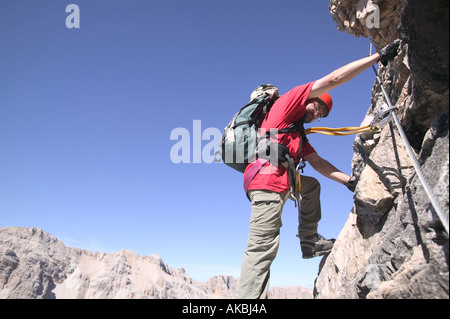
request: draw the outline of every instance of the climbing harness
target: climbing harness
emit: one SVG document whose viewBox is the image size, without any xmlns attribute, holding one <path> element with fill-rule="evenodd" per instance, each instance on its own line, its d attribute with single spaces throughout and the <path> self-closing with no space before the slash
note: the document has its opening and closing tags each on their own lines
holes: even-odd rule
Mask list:
<svg viewBox="0 0 450 319">
<path fill-rule="evenodd" d="M 386 101 L 389 107 L 388 109 L 382 110 L 390 113 L 389 120 L 385 124 L 392 118 L 394 121 L 411 160 L 414 168 L 418 177 L 421 182 L 424 189 L 429 198 L 431 203 L 445 230 L 448 236 L 449 232 L 449 218 L 441 206 L 439 202 L 434 194 L 423 173 L 416 157 L 407 138 L 402 126 L 397 116 L 396 111 L 396 107 L 393 106 L 391 101 L 384 87 L 376 69 L 373 65 L 372 67 L 376 75 L 376 79 L 380 85 Z"/>
</svg>

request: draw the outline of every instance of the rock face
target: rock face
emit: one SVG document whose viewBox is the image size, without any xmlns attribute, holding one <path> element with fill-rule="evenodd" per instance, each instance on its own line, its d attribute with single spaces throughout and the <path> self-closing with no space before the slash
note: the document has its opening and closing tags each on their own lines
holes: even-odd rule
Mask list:
<svg viewBox="0 0 450 319">
<path fill-rule="evenodd" d="M 315 298 L 449 298 L 449 272 L 448 237 L 417 176 L 395 125 L 392 121 L 380 133 L 359 133 L 354 142 L 353 172 L 359 179 L 354 196 L 354 206 L 342 231 L 338 237 L 332 252 L 323 258 L 315 285 Z M 409 141 L 417 155 L 423 173 L 448 217 L 449 205 L 449 91 L 448 80 L 449 76 L 448 1 L 444 0 L 423 1 L 417 0 L 393 1 L 347 0 L 331 0 L 330 10 L 340 30 L 356 35 L 369 36 L 377 47 L 384 46 L 397 37 L 402 39 L 399 56 L 386 67 L 380 67 L 379 74 L 391 99 L 398 109 L 397 113 Z M 381 9 L 380 30 L 368 29 L 357 17 L 363 17 L 364 7 L 378 4 Z M 379 83 L 374 83 L 372 102 L 363 124 L 368 124 L 380 110 L 387 107 Z"/>
<path fill-rule="evenodd" d="M 395 40 L 398 36 L 397 28 L 399 23 L 400 17 L 398 13 L 402 8 L 404 0 L 331 0 L 329 7 L 331 13 L 337 25 L 338 30 L 347 32 L 358 37 L 369 37 L 374 45 L 379 48 Z"/>
<path fill-rule="evenodd" d="M 271 288 L 268 294 L 268 298 L 271 299 L 312 299 L 313 297 L 311 290 L 298 286 L 293 286 L 289 287 L 275 287 Z"/>
<path fill-rule="evenodd" d="M 117 253 L 107 253 L 101 254 L 75 248 L 70 248 L 51 235 L 39 229 L 33 228 L 6 227 L 0 229 L 0 298 L 5 299 L 41 298 L 50 299 L 58 298 L 70 299 L 74 298 L 81 299 L 193 299 L 237 298 L 238 280 L 230 276 L 219 275 L 210 279 L 205 283 L 196 282 L 186 274 L 184 269 L 174 269 L 165 264 L 159 255 L 140 256 L 129 250 L 123 250 Z M 282 298 L 289 297 L 293 298 L 306 297 L 312 298 L 312 291 L 297 287 L 286 289 L 277 287 L 271 298 Z"/>
</svg>

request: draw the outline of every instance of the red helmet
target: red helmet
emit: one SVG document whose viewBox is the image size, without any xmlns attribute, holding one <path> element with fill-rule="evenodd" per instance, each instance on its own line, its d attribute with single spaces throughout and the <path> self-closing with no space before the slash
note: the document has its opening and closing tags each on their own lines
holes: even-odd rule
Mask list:
<svg viewBox="0 0 450 319">
<path fill-rule="evenodd" d="M 331 110 L 333 104 L 332 99 L 329 93 L 325 93 L 318 97 L 317 98 L 322 104 L 323 105 L 326 112 L 323 117 L 327 117 Z"/>
</svg>

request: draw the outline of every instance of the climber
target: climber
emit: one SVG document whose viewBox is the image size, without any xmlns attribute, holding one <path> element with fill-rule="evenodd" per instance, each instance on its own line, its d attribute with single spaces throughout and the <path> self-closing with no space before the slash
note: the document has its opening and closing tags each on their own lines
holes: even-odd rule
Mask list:
<svg viewBox="0 0 450 319">
<path fill-rule="evenodd" d="M 251 214 L 249 234 L 247 244 L 242 263 L 240 280 L 239 297 L 249 299 L 266 298 L 269 285 L 270 267 L 277 254 L 279 242 L 279 232 L 281 225 L 281 215 L 284 204 L 290 196 L 290 190 L 298 185 L 290 185 L 289 171 L 284 164 L 276 166 L 266 161 L 250 182 L 247 194 L 251 202 Z M 261 125 L 261 129 L 282 129 L 302 119 L 304 123 L 309 123 L 319 118 L 328 116 L 332 108 L 332 99 L 328 92 L 350 80 L 377 62 L 381 62 L 385 65 L 396 56 L 400 40 L 397 40 L 371 56 L 355 61 L 340 68 L 319 80 L 295 87 L 277 99 Z M 320 193 L 320 183 L 312 177 L 301 176 L 301 203 L 299 211 L 299 222 L 298 233 L 303 258 L 312 258 L 330 252 L 335 239 L 328 240 L 317 233 L 318 223 L 321 218 Z M 318 172 L 327 177 L 348 187 L 353 192 L 357 182 L 348 175 L 340 171 L 326 160 L 319 156 L 307 140 L 302 141 L 301 131 L 292 133 L 278 134 L 278 142 L 287 146 L 291 157 L 297 161 L 301 159 L 306 161 Z M 277 95 L 279 90 L 272 85 L 264 85 L 257 88 L 252 94 L 252 98 L 266 92 Z M 257 161 L 248 165 L 244 173 L 244 182 L 252 167 Z"/>
</svg>

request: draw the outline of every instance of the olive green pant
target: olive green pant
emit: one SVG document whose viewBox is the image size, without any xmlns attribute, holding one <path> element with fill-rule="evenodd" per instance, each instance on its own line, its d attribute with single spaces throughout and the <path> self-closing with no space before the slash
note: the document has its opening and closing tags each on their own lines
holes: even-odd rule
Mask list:
<svg viewBox="0 0 450 319">
<path fill-rule="evenodd" d="M 248 240 L 241 268 L 241 272 L 239 294 L 239 298 L 244 299 L 266 299 L 269 288 L 270 267 L 276 256 L 279 247 L 280 229 L 282 225 L 281 218 L 282 210 L 288 196 L 285 194 L 262 190 L 250 190 L 248 194 L 251 201 L 251 215 Z M 318 223 L 321 217 L 320 198 L 320 185 L 316 179 L 305 176 L 301 176 L 301 192 L 302 198 L 299 216 L 299 234 L 300 240 L 306 236 L 314 235 L 317 231 Z"/>
</svg>

